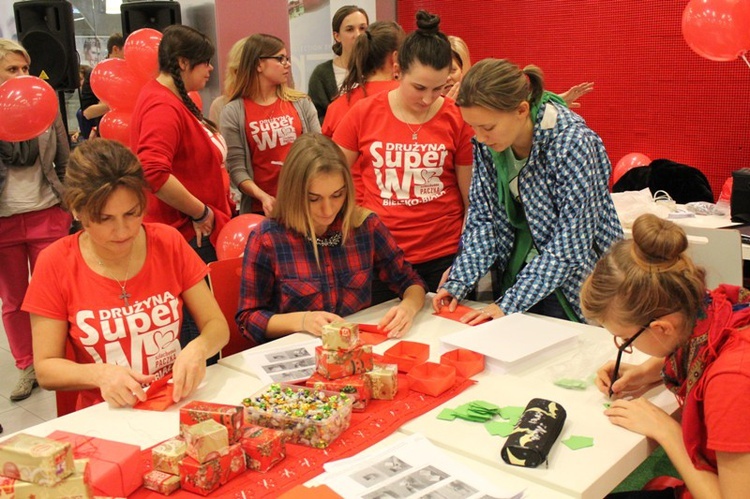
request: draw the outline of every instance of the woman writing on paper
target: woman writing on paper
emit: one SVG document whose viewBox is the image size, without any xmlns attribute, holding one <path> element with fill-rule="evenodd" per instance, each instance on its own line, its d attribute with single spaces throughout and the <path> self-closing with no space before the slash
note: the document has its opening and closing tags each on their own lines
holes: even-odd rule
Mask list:
<svg viewBox="0 0 750 499">
<path fill-rule="evenodd" d="M 146 396 L 141 386 L 173 372 L 175 402 L 195 391 L 204 376 L 206 359 L 214 355 L 228 340 L 228 326 L 204 279 L 208 269 L 176 229 L 165 225 L 143 223 L 146 206 L 145 179 L 137 158 L 121 143 L 94 138 L 78 146 L 71 155 L 65 179 L 65 204 L 82 223 L 83 231 L 58 240 L 41 253 L 22 308 L 31 314 L 35 367 L 40 385 L 51 390 L 82 390 L 77 403 L 78 409 L 103 401 L 115 406 L 131 406 Z M 194 316 L 200 335 L 182 349 L 179 341 L 183 302 Z M 65 353 L 68 340 L 73 345 L 76 361 L 66 360 Z"/>
<path fill-rule="evenodd" d="M 605 412 L 612 423 L 654 439 L 666 452 L 693 498 L 745 498 L 750 487 L 750 413 L 747 409 L 747 396 L 750 391 L 750 312 L 748 291 L 725 284 L 713 291 L 706 290 L 704 269 L 696 266 L 685 253 L 689 243 L 683 229 L 653 215 L 642 215 L 633 224 L 633 239 L 620 241 L 600 260 L 581 288 L 581 304 L 585 317 L 600 324 L 612 334 L 620 353 L 634 347 L 654 357 L 639 365 L 607 363 L 597 373 L 596 385 L 604 393 L 614 395 L 615 400 Z M 644 398 L 629 399 L 662 382 L 675 394 L 682 407 L 681 424 Z M 675 497 L 683 497 L 684 487 L 677 487 Z"/>
</svg>

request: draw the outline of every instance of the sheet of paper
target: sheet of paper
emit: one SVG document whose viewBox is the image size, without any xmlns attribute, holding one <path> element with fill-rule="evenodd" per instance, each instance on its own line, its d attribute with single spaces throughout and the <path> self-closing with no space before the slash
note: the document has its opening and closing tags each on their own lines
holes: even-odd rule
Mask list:
<svg viewBox="0 0 750 499">
<path fill-rule="evenodd" d="M 465 348 L 485 355 L 488 361 L 495 361 L 506 368 L 516 363 L 547 350 L 560 346 L 575 339 L 579 335 L 579 331 L 562 322 L 557 323 L 524 314 L 513 314 L 473 327 L 468 327 L 452 334 L 444 336 L 441 340 L 444 349 Z"/>
<path fill-rule="evenodd" d="M 265 383 L 284 382 L 289 383 L 308 379 L 315 371 L 315 347 L 321 344 L 320 339 L 315 339 L 308 342 L 284 346 L 273 349 L 265 349 L 257 353 L 245 355 L 245 363 L 252 367 L 253 374 Z"/>
<path fill-rule="evenodd" d="M 320 476 L 319 482 L 325 484 L 346 499 L 405 498 L 449 498 L 476 499 L 489 497 L 498 498 L 520 498 L 523 494 L 523 490 L 499 489 L 474 472 L 468 467 L 452 458 L 422 435 L 414 434 L 377 452 L 364 452 L 349 458 L 325 464 L 326 473 Z"/>
</svg>

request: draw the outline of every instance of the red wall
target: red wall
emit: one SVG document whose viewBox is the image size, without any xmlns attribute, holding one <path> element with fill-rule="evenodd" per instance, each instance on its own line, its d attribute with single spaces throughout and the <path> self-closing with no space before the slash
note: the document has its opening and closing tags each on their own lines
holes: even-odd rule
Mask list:
<svg viewBox="0 0 750 499">
<path fill-rule="evenodd" d="M 639 151 L 652 159 L 667 158 L 699 168 L 710 180 L 716 198 L 732 170 L 750 166 L 750 150 L 746 147 L 750 131 L 750 69 L 743 61 L 713 62 L 698 56 L 684 42 L 680 27 L 682 12 L 689 1 L 639 0 L 477 0 L 441 1 L 399 0 L 398 20 L 407 32 L 415 28 L 414 15 L 419 8 L 441 15 L 443 32 L 461 36 L 469 45 L 473 62 L 488 57 L 507 58 L 520 65 L 535 64 L 544 69 L 547 89 L 560 92 L 581 81 L 595 81 L 595 91 L 581 99 L 582 107 L 577 110 L 603 139 L 613 165 L 625 154 Z"/>
</svg>

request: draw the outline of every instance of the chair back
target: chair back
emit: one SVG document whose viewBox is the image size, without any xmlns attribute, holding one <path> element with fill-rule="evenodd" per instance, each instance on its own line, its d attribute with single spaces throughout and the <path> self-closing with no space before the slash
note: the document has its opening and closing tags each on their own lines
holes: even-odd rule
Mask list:
<svg viewBox="0 0 750 499">
<path fill-rule="evenodd" d="M 230 336 L 229 342 L 221 351 L 222 358 L 245 350 L 257 345 L 256 343 L 242 335 L 235 320 L 235 316 L 238 309 L 242 267 L 242 257 L 237 257 L 224 260 L 220 260 L 209 263 L 209 283 L 213 294 L 229 326 Z"/>
</svg>

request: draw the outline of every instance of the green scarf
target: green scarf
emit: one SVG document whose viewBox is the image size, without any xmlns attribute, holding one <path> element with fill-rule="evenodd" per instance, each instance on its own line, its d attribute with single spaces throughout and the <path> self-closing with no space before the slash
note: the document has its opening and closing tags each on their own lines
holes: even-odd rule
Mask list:
<svg viewBox="0 0 750 499">
<path fill-rule="evenodd" d="M 497 172 L 497 186 L 499 205 L 504 207 L 510 223 L 515 230 L 514 242 L 509 259 L 501 279 L 501 296 L 515 283 L 518 274 L 524 266 L 533 245 L 531 233 L 522 205 L 514 199 L 510 191 L 510 181 L 509 176 L 510 166 L 514 160 L 512 149 L 509 147 L 500 153 L 489 149 Z M 564 100 L 556 94 L 545 91 L 539 101 L 531 106 L 530 115 L 532 122 L 536 123 L 537 114 L 542 106 L 551 101 L 567 106 Z M 578 320 L 570 305 L 558 288 L 555 293 L 569 319 L 577 322 Z"/>
</svg>

